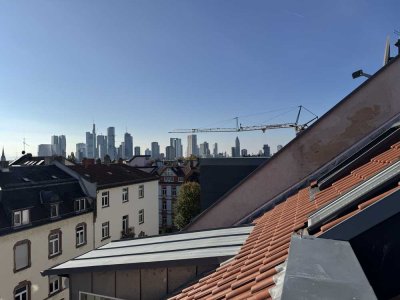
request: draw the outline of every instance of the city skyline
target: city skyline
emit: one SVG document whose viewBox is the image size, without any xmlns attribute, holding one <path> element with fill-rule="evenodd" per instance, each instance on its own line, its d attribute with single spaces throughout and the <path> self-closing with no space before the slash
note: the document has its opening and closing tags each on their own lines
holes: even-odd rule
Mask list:
<svg viewBox="0 0 400 300">
<path fill-rule="evenodd" d="M 172 5 L 167 5 L 161 1 L 117 3 L 111 6 L 105 1 L 98 1 L 95 7 L 89 3 L 48 1 L 40 5 L 10 1 L 4 3 L 0 12 L 0 34 L 3 40 L 0 50 L 3 63 L 0 73 L 0 96 L 3 114 L 0 129 L 0 146 L 4 146 L 6 157 L 17 158 L 23 149 L 22 139 L 26 138 L 26 151 L 35 153 L 39 144 L 48 144 L 50 135 L 64 134 L 68 139 L 67 153 L 73 152 L 76 144 L 85 141 L 84 133 L 94 120 L 99 129 L 96 133 L 106 135 L 105 129 L 111 125 L 118 129 L 127 128 L 133 136 L 135 145 L 140 145 L 143 151 L 154 141 L 159 141 L 161 149 L 165 149 L 171 136 L 167 132 L 176 128 L 235 127 L 234 117 L 238 116 L 244 125 L 295 121 L 296 111 L 279 116 L 283 111 L 301 104 L 320 116 L 361 83 L 363 79 L 352 80 L 351 73 L 361 68 L 368 73 L 373 73 L 382 66 L 385 39 L 389 34 L 392 44 L 397 37 L 392 33 L 398 24 L 398 1 L 371 3 L 358 1 L 341 3 L 333 6 L 329 3 L 299 3 L 295 1 L 269 2 L 256 0 L 251 3 L 237 1 L 227 2 L 176 2 Z M 296 135 L 290 130 L 275 131 L 240 134 L 239 138 L 250 154 L 256 151 L 267 142 L 274 150 L 277 144 L 285 144 Z M 229 152 L 235 134 L 198 134 L 198 143 L 218 141 L 219 147 Z M 116 145 L 123 141 L 123 130 L 116 132 Z M 185 140 L 187 136 L 181 135 L 177 138 Z"/>
</svg>

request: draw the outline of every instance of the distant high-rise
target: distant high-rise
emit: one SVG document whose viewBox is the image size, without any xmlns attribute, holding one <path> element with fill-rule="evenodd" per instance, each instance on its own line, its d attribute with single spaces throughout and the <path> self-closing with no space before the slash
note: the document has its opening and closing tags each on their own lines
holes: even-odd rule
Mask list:
<svg viewBox="0 0 400 300">
<path fill-rule="evenodd" d="M 86 144 L 84 143 L 78 143 L 77 142 L 76 147 L 75 157 L 78 162 L 82 161 L 86 154 Z"/>
<path fill-rule="evenodd" d="M 174 158 L 173 159 L 179 158 L 183 157 L 183 149 L 182 142 L 180 138 L 170 138 L 170 146 L 174 148 L 175 150 Z"/>
<path fill-rule="evenodd" d="M 4 146 L 2 149 L 1 161 L 0 159 L 1 162 L 5 162 L 6 160 L 6 158 L 4 152 Z"/>
<path fill-rule="evenodd" d="M 107 153 L 110 157 L 111 161 L 115 159 L 116 155 L 115 142 L 115 127 L 108 127 L 107 130 Z"/>
<path fill-rule="evenodd" d="M 174 160 L 176 157 L 176 150 L 171 146 L 167 146 L 165 151 L 165 155 L 167 160 Z"/>
<path fill-rule="evenodd" d="M 60 155 L 63 157 L 66 157 L 66 139 L 65 135 L 60 135 L 59 138 Z"/>
<path fill-rule="evenodd" d="M 271 155 L 270 146 L 267 144 L 266 143 L 263 147 L 263 156 L 268 157 L 272 156 Z"/>
<path fill-rule="evenodd" d="M 199 156 L 202 157 L 209 157 L 210 155 L 209 145 L 208 142 L 205 141 L 204 143 L 200 144 Z"/>
<path fill-rule="evenodd" d="M 98 135 L 97 138 L 97 149 L 98 157 L 102 160 L 104 160 L 104 158 L 107 153 L 108 146 L 107 143 L 107 136 L 102 135 Z"/>
<path fill-rule="evenodd" d="M 134 155 L 136 156 L 141 155 L 141 150 L 139 146 L 136 146 L 134 149 Z"/>
<path fill-rule="evenodd" d="M 231 147 L 231 157 L 236 157 L 236 147 Z"/>
<path fill-rule="evenodd" d="M 160 148 L 158 142 L 152 142 L 151 145 L 151 157 L 155 159 L 159 159 L 160 157 Z"/>
<path fill-rule="evenodd" d="M 133 140 L 132 135 L 127 132 L 126 132 L 124 136 L 124 157 L 122 158 L 128 159 L 132 158 L 133 154 Z"/>
<path fill-rule="evenodd" d="M 148 154 L 150 157 L 152 153 L 150 149 L 146 148 L 145 151 L 145 155 L 147 156 Z"/>
<path fill-rule="evenodd" d="M 7 168 L 8 166 L 8 161 L 6 159 L 4 152 L 4 146 L 2 149 L 2 153 L 0 161 L 0 169 L 3 168 Z"/>
<path fill-rule="evenodd" d="M 236 137 L 235 144 L 235 157 L 240 157 L 241 154 L 240 149 L 240 142 L 238 138 L 239 137 Z"/>
<path fill-rule="evenodd" d="M 199 153 L 197 143 L 197 136 L 193 134 L 194 135 L 188 135 L 187 140 L 187 155 L 188 157 L 192 155 L 193 155 L 197 156 Z"/>
<path fill-rule="evenodd" d="M 95 158 L 99 155 L 97 155 L 96 146 L 96 137 L 95 124 L 93 124 L 92 132 L 86 132 L 86 158 Z"/>
<path fill-rule="evenodd" d="M 54 136 L 51 136 L 52 154 L 55 155 L 60 155 L 60 150 L 59 137 L 56 135 L 52 135 Z"/>
<path fill-rule="evenodd" d="M 121 159 L 122 157 L 122 160 L 125 156 L 125 147 L 124 142 L 121 142 L 120 146 L 117 148 L 117 152 L 116 159 Z"/>
<path fill-rule="evenodd" d="M 216 143 L 214 143 L 213 151 L 213 155 L 214 157 L 218 157 L 219 156 L 218 153 L 218 144 Z"/>
<path fill-rule="evenodd" d="M 53 156 L 54 154 L 53 145 L 51 144 L 39 144 L 38 147 L 38 156 Z"/>
<path fill-rule="evenodd" d="M 242 149 L 241 151 L 241 155 L 242 157 L 246 157 L 247 155 L 247 149 Z"/>
</svg>

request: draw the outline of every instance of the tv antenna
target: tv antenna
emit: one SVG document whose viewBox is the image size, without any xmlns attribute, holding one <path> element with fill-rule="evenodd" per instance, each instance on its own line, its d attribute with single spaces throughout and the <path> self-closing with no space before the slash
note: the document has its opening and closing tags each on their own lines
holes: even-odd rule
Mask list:
<svg viewBox="0 0 400 300">
<path fill-rule="evenodd" d="M 30 146 L 30 145 L 26 143 L 26 140 L 24 136 L 23 141 L 23 150 L 22 154 L 25 154 L 25 148 L 26 146 Z"/>
</svg>

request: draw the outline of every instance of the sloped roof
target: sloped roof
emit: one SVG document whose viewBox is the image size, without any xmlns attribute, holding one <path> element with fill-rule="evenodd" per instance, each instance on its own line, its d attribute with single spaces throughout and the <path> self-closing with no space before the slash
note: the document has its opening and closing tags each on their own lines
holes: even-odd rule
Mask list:
<svg viewBox="0 0 400 300">
<path fill-rule="evenodd" d="M 400 142 L 390 146 L 387 150 L 373 158 L 367 163 L 353 170 L 344 177 L 338 180 L 326 189 L 312 193 L 310 187 L 305 187 L 275 206 L 253 222 L 255 227 L 238 254 L 230 261 L 220 267 L 214 272 L 202 278 L 196 283 L 184 289 L 178 294 L 169 299 L 175 300 L 182 299 L 247 299 L 251 300 L 262 299 L 270 299 L 274 291 L 276 275 L 280 269 L 279 267 L 287 258 L 290 245 L 290 238 L 295 233 L 302 234 L 303 229 L 307 229 L 308 216 L 314 212 L 335 200 L 338 196 L 343 195 L 362 182 L 391 165 L 400 158 Z M 399 189 L 399 186 L 386 186 L 384 190 L 380 190 L 377 195 L 360 203 L 356 207 L 319 228 L 318 235 L 347 219 L 391 193 Z"/>
<path fill-rule="evenodd" d="M 122 164 L 112 164 L 108 165 L 102 164 L 93 164 L 85 167 L 81 165 L 69 166 L 68 167 L 79 174 L 88 181 L 97 183 L 99 187 L 109 187 L 123 185 L 127 184 L 144 182 L 149 181 L 158 180 L 157 176 L 153 175 L 137 169 L 137 168 Z"/>
</svg>

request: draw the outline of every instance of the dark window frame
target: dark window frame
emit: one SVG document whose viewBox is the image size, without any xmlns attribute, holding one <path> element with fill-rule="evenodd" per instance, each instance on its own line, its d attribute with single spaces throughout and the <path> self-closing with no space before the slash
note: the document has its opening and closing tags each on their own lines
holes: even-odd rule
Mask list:
<svg viewBox="0 0 400 300">
<path fill-rule="evenodd" d="M 13 259 L 14 265 L 13 272 L 16 273 L 29 268 L 31 267 L 31 242 L 29 239 L 25 239 L 15 243 L 13 249 L 13 255 L 14 255 Z M 16 262 L 15 251 L 17 246 L 21 245 L 23 244 L 28 244 L 28 265 L 22 268 L 18 269 L 16 269 Z"/>
<path fill-rule="evenodd" d="M 102 224 L 101 231 L 102 237 L 101 241 L 103 241 L 110 238 L 111 237 L 110 234 L 110 223 L 108 220 L 107 222 L 103 222 Z M 103 226 L 104 228 L 106 224 L 108 228 L 107 232 L 108 230 L 108 234 L 107 236 L 103 236 Z"/>
</svg>

